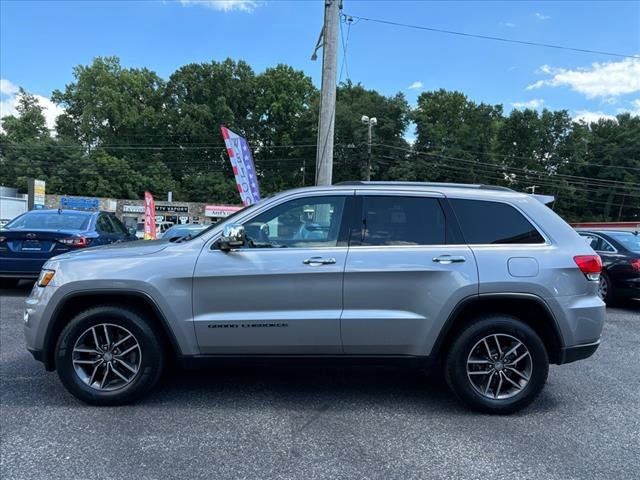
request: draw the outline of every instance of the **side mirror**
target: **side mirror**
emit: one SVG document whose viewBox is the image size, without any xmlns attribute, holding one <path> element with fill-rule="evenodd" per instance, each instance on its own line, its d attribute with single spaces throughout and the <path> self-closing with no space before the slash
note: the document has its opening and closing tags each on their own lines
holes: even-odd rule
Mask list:
<svg viewBox="0 0 640 480">
<path fill-rule="evenodd" d="M 243 225 L 239 224 L 231 224 L 224 227 L 223 233 L 221 237 L 218 242 L 220 250 L 224 251 L 228 251 L 233 248 L 242 246 L 245 242 L 245 230 Z"/>
</svg>

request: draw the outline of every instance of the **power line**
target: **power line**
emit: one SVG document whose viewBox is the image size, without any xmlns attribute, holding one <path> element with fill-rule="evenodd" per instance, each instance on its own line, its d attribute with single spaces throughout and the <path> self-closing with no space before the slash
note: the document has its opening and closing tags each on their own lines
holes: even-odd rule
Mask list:
<svg viewBox="0 0 640 480">
<path fill-rule="evenodd" d="M 463 32 L 437 28 L 431 27 L 408 24 L 394 21 L 357 16 L 358 15 L 345 15 L 348 17 L 361 21 L 365 21 L 401 27 L 428 31 L 438 33 L 461 36 L 469 38 L 473 38 L 511 43 L 523 45 L 557 49 L 585 53 L 597 54 L 622 58 L 627 58 L 640 59 L 640 56 L 620 53 L 573 47 L 555 44 L 550 44 L 538 42 L 512 39 L 501 37 Z"/>
<path fill-rule="evenodd" d="M 343 51 L 338 83 L 341 83 L 342 79 L 343 67 L 346 71 L 348 81 L 350 77 L 347 59 L 347 53 L 348 45 L 350 34 L 351 26 L 354 20 L 347 17 L 343 16 L 340 25 L 340 34 L 341 38 L 342 50 Z M 346 42 L 343 33 L 343 23 L 347 23 L 347 27 Z"/>
</svg>

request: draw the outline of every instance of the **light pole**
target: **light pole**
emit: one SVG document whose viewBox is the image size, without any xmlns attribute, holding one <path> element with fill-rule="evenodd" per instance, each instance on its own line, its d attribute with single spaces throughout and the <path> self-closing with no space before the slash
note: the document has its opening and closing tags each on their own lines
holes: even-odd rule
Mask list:
<svg viewBox="0 0 640 480">
<path fill-rule="evenodd" d="M 368 126 L 368 131 L 367 154 L 367 162 L 365 176 L 365 181 L 370 181 L 371 177 L 371 156 L 372 134 L 372 127 L 377 125 L 377 119 L 374 117 L 369 117 L 364 114 L 361 118 L 362 123 Z"/>
</svg>

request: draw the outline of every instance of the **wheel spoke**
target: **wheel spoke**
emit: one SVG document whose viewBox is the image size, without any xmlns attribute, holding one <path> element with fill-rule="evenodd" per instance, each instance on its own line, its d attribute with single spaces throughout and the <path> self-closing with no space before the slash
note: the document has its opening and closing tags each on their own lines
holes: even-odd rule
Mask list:
<svg viewBox="0 0 640 480">
<path fill-rule="evenodd" d="M 98 350 L 92 349 L 80 348 L 76 348 L 73 350 L 74 352 L 83 353 L 96 355 L 100 355 L 100 353 Z"/>
<path fill-rule="evenodd" d="M 495 371 L 489 378 L 485 386 L 484 391 L 484 395 L 487 395 L 492 381 L 495 374 Z"/>
<path fill-rule="evenodd" d="M 522 344 L 523 343 L 519 342 L 517 344 L 508 351 L 505 353 L 504 357 L 507 357 L 516 351 Z"/>
<path fill-rule="evenodd" d="M 111 346 L 109 345 L 111 344 L 109 335 L 108 330 L 107 324 L 103 324 L 103 327 L 105 335 L 106 342 L 107 346 Z"/>
<path fill-rule="evenodd" d="M 487 351 L 488 357 L 488 358 L 492 358 L 492 354 L 488 344 L 485 337 L 485 339 L 483 339 L 483 342 Z"/>
<path fill-rule="evenodd" d="M 88 382 L 89 385 L 92 385 L 94 381 L 96 374 L 99 368 L 102 364 L 103 363 L 98 363 L 94 368 L 90 378 Z"/>
<path fill-rule="evenodd" d="M 96 327 L 92 327 L 91 330 L 96 348 L 99 349 L 100 349 L 100 345 L 95 328 Z"/>
<path fill-rule="evenodd" d="M 472 359 L 467 362 L 469 364 L 492 364 L 492 362 L 488 360 L 474 359 Z"/>
<path fill-rule="evenodd" d="M 118 358 L 113 359 L 120 364 L 122 365 L 133 373 L 137 373 L 137 370 L 132 367 L 125 362 Z"/>
<path fill-rule="evenodd" d="M 116 348 L 123 343 L 129 339 L 134 337 L 130 334 L 120 340 L 114 344 L 112 348 Z"/>
<path fill-rule="evenodd" d="M 528 382 L 529 381 L 529 377 L 526 376 L 522 373 L 516 369 L 511 367 L 506 367 L 507 370 L 512 372 L 516 374 L 526 381 Z"/>
<path fill-rule="evenodd" d="M 110 365 L 107 363 L 105 368 L 105 372 L 101 382 L 100 384 L 100 388 L 104 388 L 105 383 L 110 369 Z"/>
<path fill-rule="evenodd" d="M 134 350 L 134 349 L 139 348 L 139 346 L 136 342 L 136 344 L 124 351 L 119 354 L 114 356 L 115 357 L 121 358 L 122 357 Z"/>
<path fill-rule="evenodd" d="M 495 342 L 497 346 L 498 353 L 501 357 L 502 355 L 502 350 L 500 346 L 499 340 L 497 335 L 493 335 Z"/>
<path fill-rule="evenodd" d="M 74 359 L 73 362 L 75 364 L 80 364 L 93 365 L 102 361 L 102 359 L 98 358 L 100 359 L 92 360 L 80 360 Z"/>
<path fill-rule="evenodd" d="M 529 352 L 527 350 L 526 352 L 512 362 L 509 363 L 508 366 L 513 366 L 515 365 L 524 358 L 529 355 Z"/>
<path fill-rule="evenodd" d="M 482 375 L 493 374 L 494 372 L 493 368 L 492 370 L 486 371 L 476 371 L 468 372 L 469 375 Z"/>
<path fill-rule="evenodd" d="M 502 376 L 502 372 L 500 372 L 498 376 L 499 376 L 499 382 L 496 390 L 493 397 L 497 399 L 500 393 L 503 382 Z"/>
<path fill-rule="evenodd" d="M 123 375 L 113 366 L 111 366 L 111 371 L 121 378 L 123 380 L 128 383 L 129 379 Z"/>
<path fill-rule="evenodd" d="M 519 390 L 522 388 L 519 384 L 515 382 L 505 373 L 504 375 L 504 379 L 505 379 L 509 382 L 516 388 Z"/>
</svg>

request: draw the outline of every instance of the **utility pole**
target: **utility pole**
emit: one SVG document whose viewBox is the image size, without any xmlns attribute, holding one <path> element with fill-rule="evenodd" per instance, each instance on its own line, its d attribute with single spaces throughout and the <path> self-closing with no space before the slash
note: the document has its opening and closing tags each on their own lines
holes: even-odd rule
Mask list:
<svg viewBox="0 0 640 480">
<path fill-rule="evenodd" d="M 377 118 L 374 117 L 370 118 L 364 114 L 361 118 L 362 123 L 368 126 L 367 157 L 367 163 L 365 173 L 365 180 L 370 182 L 371 178 L 372 149 L 372 130 L 373 126 L 377 125 Z"/>
<path fill-rule="evenodd" d="M 316 185 L 330 185 L 332 181 L 335 112 L 336 94 L 338 32 L 342 0 L 325 0 L 324 21 L 323 31 L 321 32 L 323 55 L 321 93 L 316 159 Z M 320 47 L 320 40 L 319 40 L 316 50 Z M 315 51 L 312 58 L 316 56 Z"/>
</svg>

